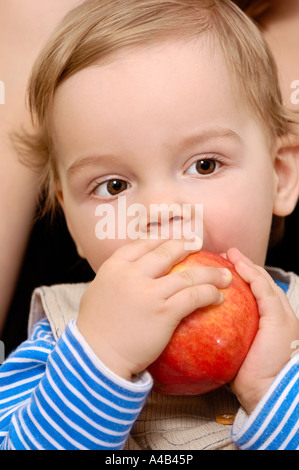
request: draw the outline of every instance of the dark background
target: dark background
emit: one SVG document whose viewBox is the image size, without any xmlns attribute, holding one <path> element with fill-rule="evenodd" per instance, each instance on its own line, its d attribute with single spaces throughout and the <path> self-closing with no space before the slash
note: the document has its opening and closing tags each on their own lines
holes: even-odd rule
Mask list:
<svg viewBox="0 0 299 470">
<path fill-rule="evenodd" d="M 91 280 L 95 275 L 85 260 L 82 260 L 77 254 L 75 246 L 68 232 L 63 216 L 58 214 L 51 223 L 47 218 L 39 219 L 34 225 L 26 253 L 15 294 L 8 315 L 2 339 L 5 345 L 5 352 L 6 356 L 27 337 L 27 326 L 31 297 L 34 288 L 43 285 L 50 285 L 64 283 L 82 282 Z"/>
</svg>

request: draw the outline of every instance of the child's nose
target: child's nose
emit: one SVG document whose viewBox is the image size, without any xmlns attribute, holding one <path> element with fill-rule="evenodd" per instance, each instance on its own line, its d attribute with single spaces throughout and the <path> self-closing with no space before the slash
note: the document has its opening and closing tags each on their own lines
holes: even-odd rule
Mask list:
<svg viewBox="0 0 299 470">
<path fill-rule="evenodd" d="M 145 234 L 154 238 L 161 237 L 166 239 L 173 238 L 181 238 L 194 239 L 194 237 L 198 237 L 202 239 L 203 233 L 203 213 L 201 204 L 194 204 L 190 197 L 186 196 L 186 190 L 184 186 L 180 186 L 177 182 L 166 178 L 164 174 L 163 177 L 151 179 L 151 185 L 143 187 L 143 191 L 139 193 L 140 201 L 145 209 L 143 215 L 139 221 L 139 229 Z"/>
<path fill-rule="evenodd" d="M 191 215 L 192 211 L 190 205 L 175 203 L 163 203 L 159 204 L 155 203 L 151 203 L 148 207 L 147 212 L 147 218 L 141 225 L 141 230 L 153 236 L 162 237 L 167 239 L 170 238 L 180 238 L 182 237 L 184 225 L 191 220 Z"/>
</svg>

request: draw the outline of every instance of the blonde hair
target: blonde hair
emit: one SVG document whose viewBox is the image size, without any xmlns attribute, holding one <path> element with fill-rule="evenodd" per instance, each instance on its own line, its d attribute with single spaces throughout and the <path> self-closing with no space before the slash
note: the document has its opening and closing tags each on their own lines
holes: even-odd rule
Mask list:
<svg viewBox="0 0 299 470">
<path fill-rule="evenodd" d="M 58 86 L 74 74 L 91 65 L 113 59 L 118 52 L 128 48 L 147 45 L 167 39 L 194 39 L 203 34 L 209 34 L 217 41 L 226 59 L 228 67 L 240 90 L 258 118 L 272 136 L 288 135 L 291 131 L 292 119 L 282 105 L 275 65 L 259 30 L 243 12 L 229 0 L 87 0 L 69 13 L 60 24 L 42 51 L 33 68 L 29 86 L 29 103 L 31 112 L 36 121 L 39 131 L 33 136 L 23 136 L 22 141 L 30 155 L 36 156 L 36 161 L 41 169 L 41 185 L 45 196 L 43 200 L 44 211 L 52 210 L 56 207 L 55 184 L 57 173 L 51 135 L 50 114 L 53 97 Z"/>
</svg>

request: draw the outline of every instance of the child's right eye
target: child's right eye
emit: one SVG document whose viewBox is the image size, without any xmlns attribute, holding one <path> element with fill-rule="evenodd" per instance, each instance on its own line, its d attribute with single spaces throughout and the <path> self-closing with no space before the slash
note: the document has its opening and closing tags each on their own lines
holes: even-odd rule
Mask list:
<svg viewBox="0 0 299 470">
<path fill-rule="evenodd" d="M 94 194 L 98 196 L 103 197 L 116 196 L 125 190 L 130 186 L 129 183 L 123 180 L 115 178 L 104 182 L 97 185 L 95 189 L 94 190 Z"/>
</svg>

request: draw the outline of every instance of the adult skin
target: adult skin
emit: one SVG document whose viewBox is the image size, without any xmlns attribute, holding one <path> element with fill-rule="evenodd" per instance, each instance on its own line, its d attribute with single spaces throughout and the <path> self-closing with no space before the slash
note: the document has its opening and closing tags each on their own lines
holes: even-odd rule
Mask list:
<svg viewBox="0 0 299 470">
<path fill-rule="evenodd" d="M 298 59 L 299 55 L 299 0 L 273 0 L 270 5 L 262 14 L 255 18 L 261 27 L 265 38 L 273 54 L 275 60 L 277 64 L 283 100 L 284 104 L 289 108 L 299 113 L 299 63 Z M 283 266 L 286 270 L 290 270 L 298 272 L 299 268 L 297 259 L 294 255 L 293 249 L 297 243 L 297 233 L 299 210 L 299 203 L 292 215 L 288 216 L 285 221 L 285 233 L 283 242 L 272 248 L 269 252 L 267 263 L 270 265 L 276 265 Z M 249 5 L 255 2 L 248 2 Z"/>
<path fill-rule="evenodd" d="M 81 0 L 0 0 L 0 76 L 2 95 L 0 107 L 0 172 L 1 176 L 0 195 L 0 242 L 1 246 L 0 255 L 0 335 L 3 327 L 14 290 L 32 226 L 36 205 L 38 186 L 38 174 L 20 162 L 20 159 L 10 140 L 11 133 L 24 127 L 30 131 L 31 125 L 30 116 L 26 106 L 26 87 L 32 65 L 42 46 L 53 29 L 62 17 L 72 8 L 79 4 Z"/>
<path fill-rule="evenodd" d="M 275 58 L 278 68 L 284 103 L 288 107 L 299 112 L 299 92 L 296 93 L 296 88 L 299 89 L 299 63 L 298 59 L 299 49 L 299 0 L 275 0 L 270 8 L 266 10 L 264 14 L 257 19 L 263 30 L 264 36 Z"/>
<path fill-rule="evenodd" d="M 237 0 L 233 1 L 258 23 L 271 50 L 277 65 L 283 101 L 287 107 L 299 113 L 299 64 L 298 60 L 299 52 L 299 0 Z M 295 211 L 285 219 L 285 230 L 283 241 L 277 244 L 270 249 L 268 255 L 267 264 L 280 266 L 287 270 L 298 272 L 299 267 L 294 256 L 293 248 L 297 243 L 297 238 L 296 231 L 298 224 L 299 208 L 299 204 L 297 204 Z"/>
</svg>

